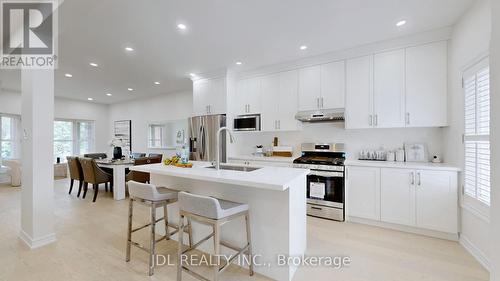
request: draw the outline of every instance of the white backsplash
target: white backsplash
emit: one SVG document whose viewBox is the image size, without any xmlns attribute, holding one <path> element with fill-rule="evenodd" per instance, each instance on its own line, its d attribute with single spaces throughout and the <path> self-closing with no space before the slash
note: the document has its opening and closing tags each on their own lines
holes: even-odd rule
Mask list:
<svg viewBox="0 0 500 281">
<path fill-rule="evenodd" d="M 302 131 L 280 132 L 235 132 L 236 141 L 232 146 L 230 150 L 230 155 L 248 155 L 255 151 L 255 145 L 260 144 L 267 146 L 271 145 L 274 137 L 278 137 L 281 145 L 286 145 L 293 146 L 295 155 L 300 154 L 300 144 L 304 142 L 341 142 L 346 144 L 347 159 L 357 159 L 358 153 L 361 149 L 377 149 L 381 147 L 387 150 L 390 150 L 402 147 L 404 142 L 422 142 L 427 144 L 430 156 L 437 154 L 442 156 L 443 146 L 442 140 L 443 134 L 443 128 L 409 128 L 387 129 L 368 129 L 346 130 L 343 123 L 304 123 Z"/>
</svg>

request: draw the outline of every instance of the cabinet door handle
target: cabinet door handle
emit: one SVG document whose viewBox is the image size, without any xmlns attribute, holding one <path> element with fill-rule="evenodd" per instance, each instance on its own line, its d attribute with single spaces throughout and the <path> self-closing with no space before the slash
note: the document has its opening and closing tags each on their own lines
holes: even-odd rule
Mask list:
<svg viewBox="0 0 500 281">
<path fill-rule="evenodd" d="M 274 123 L 274 128 L 277 129 L 277 120 L 275 120 Z"/>
<path fill-rule="evenodd" d="M 376 113 L 374 116 L 374 126 L 378 126 L 378 116 Z"/>
<path fill-rule="evenodd" d="M 278 129 L 281 129 L 281 123 L 279 119 L 278 122 Z"/>
<path fill-rule="evenodd" d="M 406 113 L 406 124 L 409 125 L 410 125 L 410 113 L 408 113 L 410 112 Z"/>
<path fill-rule="evenodd" d="M 251 108 L 249 103 L 248 105 L 248 113 L 250 113 L 251 109 L 249 108 Z"/>
<path fill-rule="evenodd" d="M 420 172 L 417 172 L 417 185 L 420 186 L 421 186 L 421 176 Z"/>
<path fill-rule="evenodd" d="M 316 98 L 317 104 L 317 108 L 321 107 L 319 105 L 319 98 Z"/>
<path fill-rule="evenodd" d="M 369 115 L 369 126 L 372 126 L 373 124 L 373 115 Z"/>
<path fill-rule="evenodd" d="M 410 175 L 410 181 L 411 185 L 414 185 L 415 183 L 415 176 L 414 172 L 411 172 Z"/>
<path fill-rule="evenodd" d="M 321 98 L 321 108 L 325 107 L 324 106 L 324 101 L 322 96 Z"/>
</svg>

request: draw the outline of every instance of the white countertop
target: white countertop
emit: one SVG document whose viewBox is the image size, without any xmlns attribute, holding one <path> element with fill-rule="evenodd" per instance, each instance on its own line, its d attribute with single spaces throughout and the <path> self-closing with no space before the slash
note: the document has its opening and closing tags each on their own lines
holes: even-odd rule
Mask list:
<svg viewBox="0 0 500 281">
<path fill-rule="evenodd" d="M 462 170 L 455 166 L 443 163 L 419 162 L 404 162 L 382 161 L 358 160 L 345 160 L 345 166 L 356 166 L 373 167 L 396 168 L 424 169 L 425 170 L 435 170 L 456 171 L 458 172 Z"/>
<path fill-rule="evenodd" d="M 212 164 L 208 162 L 201 162 L 193 161 L 193 168 L 183 168 L 172 166 L 167 166 L 163 164 L 155 164 L 134 166 L 130 167 L 130 170 L 162 175 L 178 177 L 204 181 L 217 182 L 264 189 L 280 191 L 284 191 L 288 189 L 288 184 L 299 177 L 305 177 L 309 173 L 309 169 L 304 169 L 281 167 L 262 167 L 257 170 L 248 172 L 227 170 L 218 170 L 206 168 Z M 239 166 L 248 167 L 244 165 Z"/>
<path fill-rule="evenodd" d="M 259 161 L 279 162 L 286 163 L 292 163 L 294 159 L 298 158 L 296 157 L 285 157 L 277 156 L 267 157 L 263 156 L 243 155 L 239 155 L 235 156 L 229 156 L 228 159 L 237 160 Z"/>
</svg>

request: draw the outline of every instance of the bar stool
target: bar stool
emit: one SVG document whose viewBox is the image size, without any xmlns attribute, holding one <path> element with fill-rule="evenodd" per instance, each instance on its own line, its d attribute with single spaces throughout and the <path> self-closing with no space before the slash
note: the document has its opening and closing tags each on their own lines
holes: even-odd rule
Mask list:
<svg viewBox="0 0 500 281">
<path fill-rule="evenodd" d="M 218 261 L 214 268 L 214 280 L 219 281 L 219 274 L 223 272 L 237 257 L 243 254 L 247 254 L 249 258 L 249 275 L 253 277 L 253 266 L 251 240 L 249 210 L 249 205 L 210 197 L 192 194 L 185 192 L 179 192 L 178 197 L 180 220 L 179 228 L 181 232 L 184 227 L 184 217 L 186 217 L 189 224 L 192 219 L 203 224 L 212 226 L 212 233 L 187 249 L 183 251 L 183 238 L 179 236 L 177 281 L 181 281 L 182 277 L 182 272 L 185 271 L 194 277 L 200 280 L 210 280 L 189 269 L 182 264 L 182 255 L 194 249 L 212 237 L 214 240 L 214 254 Z M 247 241 L 245 246 L 241 248 L 220 240 L 220 232 L 221 226 L 230 221 L 241 216 L 245 216 Z M 219 258 L 221 245 L 238 252 L 228 260 L 221 268 Z"/>
<path fill-rule="evenodd" d="M 178 195 L 178 191 L 162 187 L 157 187 L 151 184 L 145 184 L 133 181 L 128 181 L 128 187 L 130 196 L 127 238 L 126 262 L 130 262 L 130 253 L 132 245 L 137 247 L 145 251 L 149 254 L 149 276 L 154 275 L 156 248 L 156 243 L 157 243 L 163 240 L 169 240 L 172 234 L 188 232 L 189 240 L 189 246 L 192 247 L 192 234 L 190 221 L 186 230 L 183 228 L 179 233 L 179 227 L 169 223 L 168 220 L 168 215 L 167 206 L 177 201 Z M 150 212 L 151 220 L 148 224 L 132 229 L 133 209 L 133 203 L 135 202 L 150 207 Z M 143 229 L 150 226 L 150 247 L 149 249 L 132 240 L 132 233 Z M 165 226 L 165 236 L 159 239 L 156 239 L 155 230 L 156 223 L 161 222 L 159 221 L 164 220 Z M 163 207 L 164 214 L 162 218 L 156 219 L 156 208 Z M 174 231 L 170 232 L 169 227 L 174 228 Z M 179 237 L 184 236 L 179 234 Z"/>
</svg>

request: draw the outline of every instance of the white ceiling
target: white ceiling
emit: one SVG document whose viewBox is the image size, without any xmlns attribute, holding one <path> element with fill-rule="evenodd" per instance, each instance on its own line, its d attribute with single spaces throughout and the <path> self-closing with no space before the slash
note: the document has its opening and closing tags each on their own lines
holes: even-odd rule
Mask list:
<svg viewBox="0 0 500 281">
<path fill-rule="evenodd" d="M 59 68 L 56 72 L 56 96 L 85 100 L 92 96 L 97 103 L 113 103 L 181 90 L 191 89 L 190 72 L 201 73 L 228 67 L 247 69 L 324 53 L 432 29 L 453 25 L 475 0 L 264 0 L 158 0 L 154 1 L 122 0 L 65 0 L 59 10 Z M 19 73 L 15 71 L 2 71 L 2 88 L 19 90 Z M 181 32 L 175 27 L 179 22 L 188 26 L 187 31 Z M 407 20 L 407 24 L 400 29 L 394 24 L 401 19 Z M 125 52 L 124 46 L 132 46 L 135 52 Z M 99 63 L 99 68 L 89 67 L 89 62 Z M 300 45 L 308 45 L 307 51 L 298 50 Z M 243 61 L 243 66 L 235 66 L 235 61 Z M 74 76 L 69 79 L 64 77 L 65 72 Z M 133 92 L 126 91 L 128 87 L 135 88 Z M 159 81 L 162 85 L 154 85 L 153 81 Z M 105 96 L 108 91 L 113 97 Z"/>
</svg>

